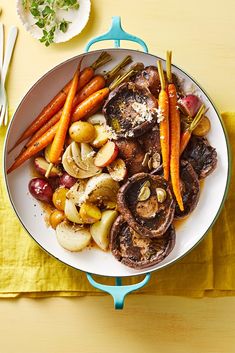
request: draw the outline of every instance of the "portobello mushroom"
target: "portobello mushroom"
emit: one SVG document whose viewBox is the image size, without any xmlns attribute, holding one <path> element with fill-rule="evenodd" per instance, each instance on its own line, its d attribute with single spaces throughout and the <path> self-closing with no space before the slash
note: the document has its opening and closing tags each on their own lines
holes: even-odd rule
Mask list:
<svg viewBox="0 0 235 353">
<path fill-rule="evenodd" d="M 205 137 L 201 138 L 201 137 L 192 136 L 181 158 L 190 162 L 193 168 L 197 174 L 199 179 L 203 179 L 213 172 L 216 167 L 217 163 L 217 153 L 215 149 L 210 145 L 208 141 Z"/>
<path fill-rule="evenodd" d="M 148 165 L 149 171 L 158 170 L 161 164 L 161 152 L 160 137 L 160 133 L 158 124 L 156 124 L 152 129 L 152 130 L 139 137 L 139 139 L 138 140 L 141 146 L 145 153 L 148 157 Z"/>
<path fill-rule="evenodd" d="M 117 204 L 118 210 L 131 228 L 132 228 L 138 233 L 145 237 L 162 237 L 172 222 L 174 217 L 175 203 L 171 190 L 167 181 L 161 176 L 144 173 L 139 173 L 132 176 L 119 190 L 117 197 Z"/>
<path fill-rule="evenodd" d="M 155 265 L 163 260 L 172 250 L 175 244 L 175 231 L 172 225 L 168 228 L 166 232 L 162 238 L 149 238 L 143 237 L 130 227 L 125 221 L 122 216 L 119 216 L 114 223 L 111 230 L 110 241 L 110 249 L 115 258 L 123 264 L 132 268 L 137 269 L 143 269 Z"/>
<path fill-rule="evenodd" d="M 160 135 L 159 126 L 156 124 L 152 129 L 152 130 L 142 135 L 138 140 L 140 143 L 145 152 L 156 152 L 161 153 Z"/>
<path fill-rule="evenodd" d="M 145 153 L 142 148 L 138 141 L 132 139 L 128 139 L 122 138 L 118 140 L 117 139 L 116 143 L 119 149 L 119 155 L 123 160 L 124 158 L 127 168 L 129 177 L 137 173 L 142 172 L 148 172 L 148 167 L 142 164 L 144 159 Z"/>
<path fill-rule="evenodd" d="M 142 87 L 138 87 L 134 82 L 127 82 L 120 85 L 110 93 L 103 107 L 103 113 L 109 126 L 115 131 L 117 139 L 124 137 L 127 138 L 134 138 L 143 134 L 151 128 L 155 123 L 157 115 L 157 100 L 151 93 L 148 88 Z"/>
<path fill-rule="evenodd" d="M 137 73 L 132 80 L 140 87 L 148 88 L 153 95 L 157 97 L 158 97 L 161 88 L 160 79 L 158 72 L 158 70 L 156 66 L 151 65 L 146 67 L 142 70 Z M 174 74 L 172 74 L 172 78 L 173 82 L 176 86 L 177 92 L 180 96 L 183 94 L 180 83 L 178 77 Z"/>
<path fill-rule="evenodd" d="M 185 160 L 181 160 L 180 176 L 181 182 L 181 190 L 184 207 L 184 211 L 180 210 L 178 205 L 176 202 L 175 213 L 175 218 L 178 219 L 184 218 L 190 214 L 195 208 L 197 205 L 199 198 L 200 190 L 200 186 L 199 182 L 198 177 L 192 166 L 189 162 Z"/>
<path fill-rule="evenodd" d="M 155 66 L 148 66 L 144 68 L 144 69 L 137 73 L 134 79 L 135 84 L 143 88 L 148 88 L 150 91 L 154 96 L 158 96 L 159 93 L 161 88 L 160 78 L 158 72 L 157 67 Z"/>
</svg>

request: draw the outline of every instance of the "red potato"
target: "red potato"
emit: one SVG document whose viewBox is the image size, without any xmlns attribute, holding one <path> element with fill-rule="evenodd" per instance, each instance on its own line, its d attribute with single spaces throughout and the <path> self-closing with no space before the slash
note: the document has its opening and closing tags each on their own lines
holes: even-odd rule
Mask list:
<svg viewBox="0 0 235 353">
<path fill-rule="evenodd" d="M 95 158 L 94 162 L 95 166 L 100 167 L 105 167 L 111 164 L 116 158 L 118 154 L 118 149 L 117 145 L 113 142 L 112 141 L 108 141 L 98 152 Z"/>
<path fill-rule="evenodd" d="M 178 104 L 180 108 L 184 114 L 190 117 L 195 117 L 202 103 L 201 102 L 197 95 L 190 94 L 178 100 Z"/>
<path fill-rule="evenodd" d="M 34 161 L 34 165 L 37 172 L 42 175 L 45 176 L 47 170 L 49 166 L 49 163 L 42 157 L 36 157 Z M 62 174 L 62 173 L 59 168 L 58 168 L 54 166 L 53 167 L 51 170 L 50 177 L 54 177 L 61 176 Z"/>
<path fill-rule="evenodd" d="M 53 191 L 51 186 L 47 180 L 40 178 L 33 178 L 29 183 L 28 187 L 29 191 L 34 198 L 40 201 L 45 201 L 43 202 L 51 203 L 52 199 Z"/>
<path fill-rule="evenodd" d="M 125 162 L 121 159 L 119 158 L 115 160 L 108 166 L 107 167 L 108 171 L 113 180 L 118 181 L 118 182 L 124 180 L 127 175 L 127 168 Z"/>
<path fill-rule="evenodd" d="M 59 179 L 59 185 L 69 189 L 77 182 L 77 179 L 71 176 L 67 173 L 63 173 L 63 174 Z"/>
</svg>

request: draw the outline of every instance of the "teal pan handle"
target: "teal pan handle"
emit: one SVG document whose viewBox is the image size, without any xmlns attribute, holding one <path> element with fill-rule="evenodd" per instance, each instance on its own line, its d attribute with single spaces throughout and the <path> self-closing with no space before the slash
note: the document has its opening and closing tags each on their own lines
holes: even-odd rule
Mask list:
<svg viewBox="0 0 235 353">
<path fill-rule="evenodd" d="M 85 48 L 85 51 L 88 52 L 90 48 L 94 43 L 102 41 L 110 40 L 114 40 L 114 46 L 115 48 L 119 48 L 122 40 L 130 41 L 138 43 L 143 49 L 144 52 L 148 53 L 148 48 L 144 41 L 138 37 L 135 36 L 128 33 L 122 29 L 120 16 L 113 16 L 112 18 L 112 22 L 111 27 L 108 32 L 104 34 L 94 38 L 89 41 Z"/>
<path fill-rule="evenodd" d="M 128 294 L 141 288 L 148 283 L 150 277 L 150 273 L 146 274 L 145 278 L 140 282 L 136 284 L 128 285 L 122 285 L 122 279 L 119 277 L 116 278 L 116 285 L 112 286 L 108 285 L 104 285 L 95 281 L 91 274 L 87 273 L 87 278 L 91 285 L 100 290 L 109 293 L 113 297 L 115 309 L 123 309 L 125 296 Z M 110 30 L 106 33 L 90 40 L 86 46 L 85 51 L 88 52 L 91 46 L 97 42 L 109 40 L 113 40 L 115 48 L 120 48 L 121 40 L 132 41 L 138 43 L 142 48 L 144 52 L 148 53 L 148 48 L 143 40 L 126 32 L 122 29 L 121 22 L 121 18 L 118 16 L 113 16 L 112 19 L 112 24 Z"/>
<path fill-rule="evenodd" d="M 150 279 L 151 275 L 150 273 L 147 273 L 142 281 L 138 283 L 130 285 L 122 285 L 122 279 L 119 277 L 116 278 L 116 285 L 112 286 L 110 285 L 106 285 L 96 282 L 93 278 L 91 274 L 87 273 L 87 276 L 88 280 L 92 286 L 98 289 L 108 293 L 113 297 L 115 310 L 116 309 L 123 309 L 125 296 L 130 293 L 139 289 L 146 285 Z"/>
</svg>

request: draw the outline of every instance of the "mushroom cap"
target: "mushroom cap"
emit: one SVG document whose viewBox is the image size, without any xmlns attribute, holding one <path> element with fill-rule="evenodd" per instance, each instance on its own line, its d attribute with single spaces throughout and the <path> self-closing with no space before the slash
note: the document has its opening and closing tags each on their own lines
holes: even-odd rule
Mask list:
<svg viewBox="0 0 235 353">
<path fill-rule="evenodd" d="M 143 87 L 138 87 L 134 82 L 127 82 L 120 85 L 110 93 L 103 107 L 103 113 L 106 119 L 108 125 L 112 127 L 118 138 L 124 137 L 129 138 L 134 138 L 143 134 L 151 128 L 155 124 L 156 118 L 156 109 L 158 105 L 157 100 L 147 88 Z"/>
<path fill-rule="evenodd" d="M 192 166 L 189 162 L 185 160 L 181 160 L 180 176 L 181 182 L 182 192 L 181 190 L 183 201 L 184 207 L 184 211 L 180 211 L 178 204 L 176 204 L 175 211 L 175 217 L 176 219 L 180 219 L 184 218 L 190 214 L 195 208 L 197 205 L 199 199 L 200 191 L 200 186 L 199 182 L 198 177 Z"/>
<path fill-rule="evenodd" d="M 162 238 L 149 238 L 143 237 L 130 227 L 126 222 L 122 216 L 119 216 L 114 223 L 111 230 L 110 243 L 110 249 L 115 258 L 123 264 L 135 269 L 143 269 L 155 265 L 163 260 L 172 250 L 175 244 L 175 231 L 172 225 L 168 228 L 166 232 Z"/>
<path fill-rule="evenodd" d="M 144 159 L 145 153 L 140 144 L 136 139 L 128 139 L 122 138 L 116 141 L 119 151 L 119 156 L 125 160 L 127 166 L 128 172 L 128 176 L 131 176 L 137 173 L 142 172 L 148 172 L 148 167 L 143 165 L 142 163 Z"/>
<path fill-rule="evenodd" d="M 139 173 L 132 176 L 119 190 L 117 198 L 117 204 L 118 210 L 129 225 L 131 227 L 138 233 L 146 237 L 161 237 L 173 221 L 175 208 L 175 202 L 168 182 L 162 177 L 158 175 L 153 175 L 146 173 Z M 142 188 L 148 181 L 150 192 L 149 197 L 145 200 L 138 200 Z M 156 189 L 158 188 L 165 189 L 166 197 L 162 203 L 158 202 Z"/>
<path fill-rule="evenodd" d="M 152 65 L 146 67 L 142 70 L 138 72 L 134 78 L 134 82 L 140 87 L 148 88 L 150 91 L 154 96 L 158 96 L 159 93 L 161 88 L 160 78 L 159 76 L 157 67 Z"/>
<path fill-rule="evenodd" d="M 189 161 L 200 179 L 202 179 L 206 177 L 213 172 L 216 167 L 217 163 L 217 153 L 215 149 L 210 145 L 208 141 L 205 137 L 201 138 L 201 137 L 192 136 L 182 156 L 182 159 Z"/>
</svg>

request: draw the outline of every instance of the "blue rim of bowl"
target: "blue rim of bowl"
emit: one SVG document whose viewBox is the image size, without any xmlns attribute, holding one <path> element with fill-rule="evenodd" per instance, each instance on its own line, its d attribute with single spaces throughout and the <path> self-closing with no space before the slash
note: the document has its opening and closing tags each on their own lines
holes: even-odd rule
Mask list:
<svg viewBox="0 0 235 353">
<path fill-rule="evenodd" d="M 11 120 L 6 133 L 3 150 L 4 161 L 3 164 L 3 171 L 4 179 L 9 199 L 13 209 L 23 227 L 33 240 L 37 243 L 39 247 L 49 255 L 53 257 L 57 260 L 66 265 L 76 270 L 79 270 L 85 273 L 87 272 L 72 265 L 67 263 L 56 256 L 44 248 L 34 237 L 28 230 L 20 216 L 11 197 L 10 190 L 7 179 L 6 166 L 6 159 L 7 153 L 6 148 L 10 129 L 16 115 L 19 109 L 29 94 L 39 82 L 43 80 L 48 74 L 56 70 L 60 67 L 71 61 L 78 59 L 82 56 L 86 56 L 102 52 L 103 51 L 127 51 L 140 53 L 144 55 L 150 56 L 156 59 L 159 59 L 165 62 L 165 59 L 153 54 L 138 51 L 140 50 L 121 48 L 107 48 L 103 49 L 95 50 L 89 52 L 80 54 L 69 59 L 57 65 L 48 71 L 39 78 L 35 83 L 27 92 L 22 99 L 17 108 Z M 206 231 L 194 245 L 183 254 L 175 259 L 157 268 L 148 268 L 143 272 L 135 274 L 125 275 L 117 276 L 119 275 L 103 275 L 92 272 L 91 274 L 100 276 L 111 277 L 132 277 L 144 275 L 153 272 L 158 271 L 171 265 L 177 262 L 185 256 L 195 248 L 204 238 L 208 232 L 215 223 L 218 218 L 220 213 L 222 209 L 227 196 L 230 182 L 231 178 L 231 152 L 228 135 L 223 121 L 221 116 L 208 94 L 201 87 L 194 78 L 183 70 L 177 65 L 171 65 L 183 73 L 202 91 L 209 101 L 213 107 L 216 113 L 222 127 L 224 134 L 226 143 L 227 151 L 227 158 L 228 166 L 226 184 L 224 192 L 224 195 L 219 208 L 213 220 L 209 226 Z"/>
</svg>

